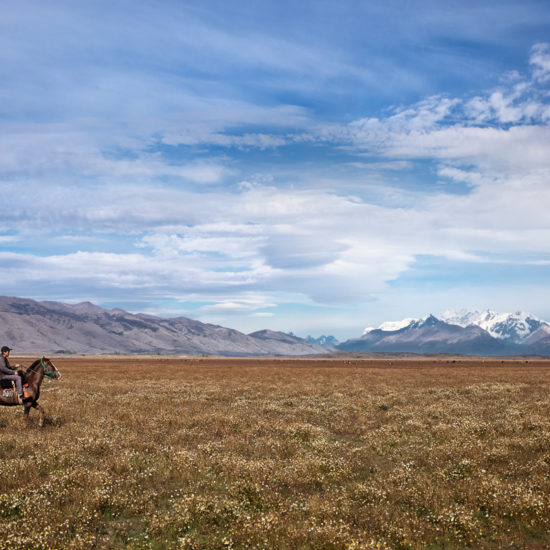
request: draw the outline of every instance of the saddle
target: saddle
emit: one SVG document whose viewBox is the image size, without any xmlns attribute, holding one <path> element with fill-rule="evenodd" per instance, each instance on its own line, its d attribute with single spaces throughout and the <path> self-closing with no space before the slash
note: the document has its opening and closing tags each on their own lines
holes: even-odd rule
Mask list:
<svg viewBox="0 0 550 550">
<path fill-rule="evenodd" d="M 5 399 L 12 398 L 12 399 L 16 404 L 17 402 L 17 394 L 16 390 L 12 387 L 8 387 L 10 388 L 4 388 L 0 389 L 0 397 L 3 397 Z M 23 398 L 28 398 L 30 397 L 30 393 L 28 391 L 28 385 L 24 385 L 26 386 L 23 386 Z"/>
<path fill-rule="evenodd" d="M 5 398 L 13 397 L 15 398 L 16 391 L 15 388 L 15 383 L 11 380 L 0 378 L 0 395 Z M 24 397 L 29 397 L 30 395 L 28 392 L 28 385 L 26 382 L 26 378 L 21 370 L 17 372 L 22 377 L 22 384 Z"/>
</svg>

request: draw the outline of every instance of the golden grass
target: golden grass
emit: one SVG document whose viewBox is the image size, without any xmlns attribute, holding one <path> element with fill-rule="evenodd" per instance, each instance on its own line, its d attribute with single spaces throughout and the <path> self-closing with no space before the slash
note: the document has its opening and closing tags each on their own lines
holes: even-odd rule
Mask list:
<svg viewBox="0 0 550 550">
<path fill-rule="evenodd" d="M 45 428 L 38 429 L 38 414 L 32 410 L 29 430 L 22 430 L 22 409 L 0 407 L 0 548 L 15 549 L 313 548 L 550 548 L 550 362 L 530 361 L 365 360 L 147 359 L 62 359 L 54 361 L 64 374 L 62 381 L 44 384 L 41 401 L 47 417 Z"/>
</svg>

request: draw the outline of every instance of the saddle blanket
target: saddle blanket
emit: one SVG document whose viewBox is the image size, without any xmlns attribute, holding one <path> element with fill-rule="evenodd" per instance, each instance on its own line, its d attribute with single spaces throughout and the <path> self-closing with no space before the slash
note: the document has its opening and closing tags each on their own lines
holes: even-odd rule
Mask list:
<svg viewBox="0 0 550 550">
<path fill-rule="evenodd" d="M 2 392 L 2 397 L 9 398 L 9 397 L 13 397 L 16 392 L 13 389 L 9 388 L 10 389 L 6 388 L 1 390 Z M 30 395 L 28 392 L 28 387 L 26 384 L 23 388 L 23 393 L 24 397 L 30 397 Z"/>
</svg>

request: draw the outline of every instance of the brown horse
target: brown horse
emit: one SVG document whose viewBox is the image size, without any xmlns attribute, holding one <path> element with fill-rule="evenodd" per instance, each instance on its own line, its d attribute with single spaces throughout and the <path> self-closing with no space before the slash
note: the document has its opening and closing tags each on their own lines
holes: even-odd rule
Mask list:
<svg viewBox="0 0 550 550">
<path fill-rule="evenodd" d="M 29 412 L 31 408 L 36 408 L 40 414 L 39 426 L 42 427 L 44 423 L 44 410 L 38 403 L 40 392 L 40 386 L 45 376 L 51 379 L 57 379 L 61 378 L 61 374 L 50 359 L 43 357 L 33 362 L 24 374 L 20 369 L 19 374 L 22 375 L 23 383 L 29 385 L 24 388 L 24 401 L 23 399 L 25 425 L 28 425 Z M 16 396 L 3 397 L 0 393 L 0 405 L 11 406 L 19 404 L 16 400 Z"/>
</svg>

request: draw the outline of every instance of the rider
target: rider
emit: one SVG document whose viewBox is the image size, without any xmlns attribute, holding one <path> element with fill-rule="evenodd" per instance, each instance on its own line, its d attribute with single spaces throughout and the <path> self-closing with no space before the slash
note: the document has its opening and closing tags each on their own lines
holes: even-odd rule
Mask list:
<svg viewBox="0 0 550 550">
<path fill-rule="evenodd" d="M 1 348 L 0 365 L 0 379 L 9 380 L 15 381 L 17 391 L 19 398 L 19 402 L 22 403 L 24 398 L 23 394 L 21 377 L 14 371 L 22 365 L 16 364 L 14 368 L 10 364 L 8 359 L 11 350 L 8 346 L 4 346 Z"/>
</svg>

